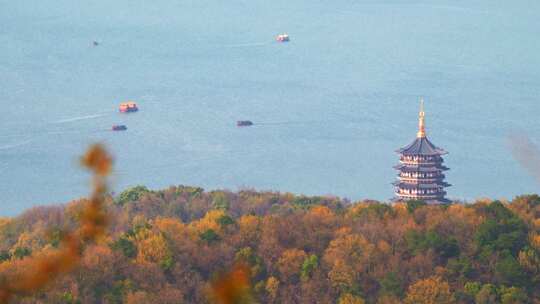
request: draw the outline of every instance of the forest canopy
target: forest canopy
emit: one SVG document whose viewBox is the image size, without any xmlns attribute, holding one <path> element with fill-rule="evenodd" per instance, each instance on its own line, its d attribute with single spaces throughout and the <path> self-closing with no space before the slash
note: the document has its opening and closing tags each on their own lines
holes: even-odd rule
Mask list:
<svg viewBox="0 0 540 304">
<path fill-rule="evenodd" d="M 298 196 L 290 193 L 243 191 L 205 191 L 199 187 L 175 186 L 155 192 L 143 186 L 135 186 L 118 195 L 105 197 L 106 213 L 109 217 L 108 230 L 103 237 L 85 248 L 79 267 L 54 281 L 36 294 L 17 297 L 16 303 L 210 303 L 212 285 L 220 276 L 238 265 L 243 265 L 248 271 L 250 303 L 540 303 L 540 197 L 536 195 L 519 196 L 508 202 L 481 200 L 469 204 L 427 205 L 420 201 L 391 204 L 374 201 L 353 202 L 330 196 Z M 75 229 L 79 223 L 85 198 L 61 206 L 35 207 L 16 217 L 0 219 L 0 280 L 5 280 L 27 265 L 29 258 L 38 255 L 44 255 L 58 247 L 63 232 Z"/>
</svg>

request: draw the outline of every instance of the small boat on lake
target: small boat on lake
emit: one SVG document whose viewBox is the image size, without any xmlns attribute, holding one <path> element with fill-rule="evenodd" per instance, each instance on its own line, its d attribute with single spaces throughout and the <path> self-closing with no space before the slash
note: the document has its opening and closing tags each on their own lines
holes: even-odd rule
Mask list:
<svg viewBox="0 0 540 304">
<path fill-rule="evenodd" d="M 281 42 L 289 42 L 290 40 L 290 38 L 288 34 L 281 34 L 277 36 L 276 37 L 276 41 Z"/>
<path fill-rule="evenodd" d="M 134 102 L 128 101 L 130 102 L 125 102 L 121 103 L 119 107 L 119 111 L 123 113 L 136 112 L 138 111 L 138 108 L 136 103 Z"/>
<path fill-rule="evenodd" d="M 237 126 L 240 127 L 252 126 L 253 124 L 253 122 L 248 120 L 239 120 L 241 121 L 237 121 Z"/>
<path fill-rule="evenodd" d="M 112 131 L 125 131 L 127 130 L 127 126 L 125 125 L 113 125 L 112 127 Z"/>
</svg>

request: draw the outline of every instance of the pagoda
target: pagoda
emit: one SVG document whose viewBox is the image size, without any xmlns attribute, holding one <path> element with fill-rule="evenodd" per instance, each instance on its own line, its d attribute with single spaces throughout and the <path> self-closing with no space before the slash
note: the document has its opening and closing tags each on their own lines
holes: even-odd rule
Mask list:
<svg viewBox="0 0 540 304">
<path fill-rule="evenodd" d="M 447 152 L 431 143 L 426 136 L 425 127 L 425 116 L 422 98 L 421 102 L 419 116 L 419 128 L 416 139 L 410 144 L 396 151 L 400 156 L 400 164 L 393 168 L 399 170 L 398 179 L 395 183 L 395 201 L 422 200 L 429 204 L 449 203 L 450 201 L 445 198 L 446 193 L 444 189 L 451 185 L 444 181 L 445 177 L 443 172 L 449 169 L 443 165 L 443 157 Z"/>
</svg>

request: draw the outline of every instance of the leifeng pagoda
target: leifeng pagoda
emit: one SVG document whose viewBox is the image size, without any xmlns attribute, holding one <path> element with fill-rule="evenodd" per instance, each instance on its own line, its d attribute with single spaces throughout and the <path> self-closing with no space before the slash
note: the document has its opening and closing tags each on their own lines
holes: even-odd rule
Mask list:
<svg viewBox="0 0 540 304">
<path fill-rule="evenodd" d="M 448 153 L 444 150 L 437 147 L 428 140 L 425 130 L 425 116 L 422 98 L 419 115 L 419 129 L 416 139 L 409 145 L 396 151 L 400 156 L 400 164 L 394 167 L 399 171 L 398 177 L 398 181 L 394 182 L 395 188 L 396 201 L 421 200 L 429 204 L 449 203 L 445 197 L 446 193 L 444 189 L 451 185 L 444 181 L 445 177 L 443 172 L 449 169 L 443 165 L 443 160 L 442 156 Z"/>
</svg>

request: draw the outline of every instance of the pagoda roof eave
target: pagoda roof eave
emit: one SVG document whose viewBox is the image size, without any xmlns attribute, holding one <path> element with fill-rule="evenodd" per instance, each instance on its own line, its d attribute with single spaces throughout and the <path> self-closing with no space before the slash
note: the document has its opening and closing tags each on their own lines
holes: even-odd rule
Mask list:
<svg viewBox="0 0 540 304">
<path fill-rule="evenodd" d="M 431 199 L 427 199 L 417 198 L 417 200 L 421 200 L 427 203 L 428 204 L 447 204 L 453 202 L 450 200 L 445 198 Z M 414 199 L 409 199 L 401 197 L 394 197 L 394 198 L 390 200 L 394 203 L 405 202 L 409 201 Z"/>
<path fill-rule="evenodd" d="M 393 168 L 397 170 L 400 170 L 412 172 L 418 171 L 423 172 L 430 172 L 445 171 L 449 170 L 449 168 L 445 166 L 441 165 L 437 166 L 418 166 L 402 164 L 399 164 L 393 167 Z"/>
<path fill-rule="evenodd" d="M 413 142 L 406 146 L 400 149 L 396 150 L 397 153 L 402 155 L 413 156 L 419 155 L 422 156 L 431 156 L 444 155 L 448 153 L 443 149 L 439 148 L 429 141 L 427 137 L 423 136 L 424 137 L 417 137 Z"/>
<path fill-rule="evenodd" d="M 408 183 L 400 181 L 397 181 L 391 184 L 395 185 L 394 186 L 402 188 L 411 189 L 418 189 L 416 188 L 427 189 L 443 187 L 449 187 L 452 185 L 445 182 L 429 183 Z"/>
</svg>

